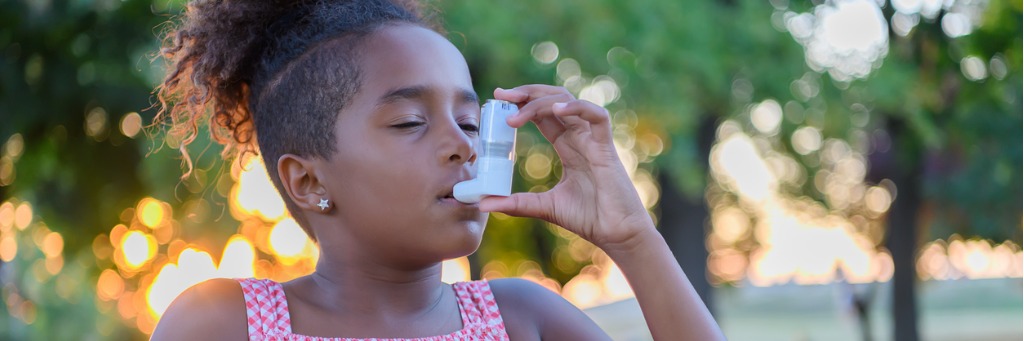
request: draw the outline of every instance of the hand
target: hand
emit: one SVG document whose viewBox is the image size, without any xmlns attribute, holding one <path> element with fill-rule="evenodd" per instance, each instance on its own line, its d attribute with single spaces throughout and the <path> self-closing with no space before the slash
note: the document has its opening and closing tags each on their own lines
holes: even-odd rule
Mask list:
<svg viewBox="0 0 1024 341">
<path fill-rule="evenodd" d="M 540 193 L 515 193 L 508 197 L 486 197 L 479 203 L 482 211 L 496 211 L 511 215 L 539 218 L 563 227 L 604 249 L 626 247 L 644 232 L 654 230 L 653 222 L 642 204 L 613 144 L 611 124 L 607 110 L 591 102 L 575 99 L 565 88 L 545 85 L 525 85 L 508 90 L 495 89 L 494 98 L 517 103 L 520 108 L 518 114 L 507 118 L 508 125 L 519 128 L 529 121 L 534 122 L 546 139 L 551 142 L 562 163 L 562 174 L 558 183 L 548 191 Z"/>
</svg>

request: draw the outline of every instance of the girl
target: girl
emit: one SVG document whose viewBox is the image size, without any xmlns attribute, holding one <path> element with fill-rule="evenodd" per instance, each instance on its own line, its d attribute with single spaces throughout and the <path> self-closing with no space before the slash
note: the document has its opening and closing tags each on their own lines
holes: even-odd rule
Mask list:
<svg viewBox="0 0 1024 341">
<path fill-rule="evenodd" d="M 266 1 L 196 0 L 188 5 L 183 24 L 170 34 L 163 54 L 173 66 L 157 93 L 163 102 L 177 101 L 176 107 L 165 106 L 158 118 L 170 121 L 171 133 L 195 137 L 198 124 L 208 119 L 215 138 L 225 143 L 229 152 L 259 152 L 292 215 L 321 248 L 315 273 L 286 283 L 250 279 L 206 281 L 187 290 L 167 309 L 152 336 L 156 340 L 320 340 L 350 338 L 437 340 L 596 340 L 609 338 L 585 314 L 559 296 L 531 282 L 515 279 L 443 284 L 440 262 L 472 253 L 478 248 L 489 211 L 543 219 L 573 231 L 604 250 L 620 267 L 633 288 L 655 340 L 723 340 L 721 332 L 671 254 L 640 201 L 614 149 L 608 112 L 598 105 L 576 99 L 564 88 L 542 85 L 527 85 L 493 92 L 495 98 L 517 103 L 521 110 L 507 122 L 515 128 L 532 121 L 554 146 L 565 168 L 558 185 L 545 193 L 518 193 L 508 197 L 489 197 L 477 204 L 462 204 L 452 197 L 453 185 L 473 177 L 480 106 L 462 53 L 421 19 L 414 4 L 385 1 Z"/>
</svg>

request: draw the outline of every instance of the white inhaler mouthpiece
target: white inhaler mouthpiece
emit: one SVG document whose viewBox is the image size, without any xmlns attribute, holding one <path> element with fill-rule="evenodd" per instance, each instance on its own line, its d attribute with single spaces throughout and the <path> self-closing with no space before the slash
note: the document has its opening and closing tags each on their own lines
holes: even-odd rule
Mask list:
<svg viewBox="0 0 1024 341">
<path fill-rule="evenodd" d="M 483 105 L 481 113 L 481 121 L 480 140 L 476 147 L 477 157 L 477 178 L 465 181 L 456 184 L 453 190 L 455 199 L 464 203 L 477 203 L 485 196 L 507 196 L 511 195 L 511 189 L 515 152 L 516 129 L 506 124 L 506 118 L 515 114 L 519 111 L 516 105 L 506 101 L 491 99 Z"/>
</svg>

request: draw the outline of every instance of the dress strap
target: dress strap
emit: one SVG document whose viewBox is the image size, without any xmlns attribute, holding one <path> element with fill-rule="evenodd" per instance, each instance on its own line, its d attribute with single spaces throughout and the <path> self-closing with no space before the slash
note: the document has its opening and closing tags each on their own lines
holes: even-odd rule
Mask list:
<svg viewBox="0 0 1024 341">
<path fill-rule="evenodd" d="M 290 319 L 285 294 L 281 284 L 268 279 L 259 279 L 248 278 L 244 279 L 237 279 L 241 285 L 246 306 L 249 340 L 269 340 L 275 337 L 291 333 Z"/>
<path fill-rule="evenodd" d="M 453 284 L 458 298 L 464 324 L 468 326 L 472 324 L 480 327 L 484 330 L 489 330 L 496 335 L 503 335 L 507 340 L 507 336 L 501 315 L 488 282 L 484 280 L 468 282 L 459 282 Z"/>
</svg>

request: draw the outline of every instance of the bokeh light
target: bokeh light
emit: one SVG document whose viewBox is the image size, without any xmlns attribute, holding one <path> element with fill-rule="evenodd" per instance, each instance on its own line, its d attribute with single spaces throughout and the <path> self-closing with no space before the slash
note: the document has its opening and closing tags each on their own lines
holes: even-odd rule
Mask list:
<svg viewBox="0 0 1024 341">
<path fill-rule="evenodd" d="M 916 188 L 898 188 L 874 162 L 906 151 L 905 135 L 889 130 L 907 118 L 910 130 L 927 138 L 925 183 L 963 165 L 958 158 L 999 149 L 979 143 L 950 151 L 942 142 L 963 142 L 970 129 L 943 125 L 961 119 L 960 110 L 982 103 L 996 108 L 966 111 L 979 118 L 1020 106 L 1019 89 L 1003 85 L 1019 82 L 1019 52 L 992 47 L 1003 38 L 1020 38 L 992 8 L 1019 14 L 1019 7 L 981 0 L 833 0 L 802 3 L 776 0 L 696 11 L 689 19 L 654 23 L 658 30 L 638 35 L 606 25 L 586 26 L 587 39 L 573 39 L 574 30 L 538 39 L 547 25 L 520 32 L 498 21 L 487 21 L 527 41 L 462 30 L 467 60 L 482 88 L 500 81 L 527 80 L 564 86 L 576 97 L 596 103 L 610 111 L 614 147 L 643 204 L 657 224 L 655 209 L 663 194 L 658 179 L 668 176 L 707 202 L 707 276 L 716 286 L 775 286 L 883 282 L 893 278 L 893 257 L 886 245 L 887 219 Z M 165 76 L 163 68 L 119 67 L 100 52 L 109 39 L 98 39 L 88 30 L 45 30 L 43 40 L 0 34 L 0 48 L 16 62 L 13 79 L 40 96 L 17 97 L 9 110 L 46 113 L 19 116 L 0 148 L 0 238 L 0 308 L 9 319 L 5 333 L 40 338 L 68 338 L 67 330 L 96 330 L 87 339 L 128 339 L 150 333 L 175 297 L 197 283 L 216 278 L 264 278 L 284 282 L 313 272 L 320 250 L 287 211 L 257 151 L 233 160 L 218 159 L 218 144 L 208 138 L 209 127 L 201 124 L 193 144 L 185 134 L 162 135 L 159 124 L 128 95 L 148 92 Z M 519 277 L 536 283 L 586 309 L 633 297 L 621 271 L 598 247 L 554 225 L 492 213 L 488 236 L 506 233 L 487 242 L 477 255 L 442 261 L 442 281 L 450 283 L 480 278 Z M 977 232 L 977 221 L 940 221 L 935 197 L 928 197 L 918 218 L 930 229 L 916 260 L 918 278 L 929 282 L 1022 277 L 1022 250 L 1015 242 L 940 234 Z M 548 191 L 557 183 L 564 168 L 555 152 L 534 129 L 520 129 L 515 190 Z M 109 20 L 139 19 L 152 11 L 123 11 L 125 4 L 110 1 L 98 6 L 71 6 L 99 24 Z M 719 14 L 742 24 L 711 33 L 676 24 L 698 22 Z M 179 182 L 178 149 L 190 152 L 192 173 Z M 55 7 L 44 2 L 25 2 L 33 17 L 47 18 Z M 1014 181 L 1014 163 L 981 170 Z M 52 96 L 68 87 L 50 83 L 70 79 L 83 96 Z M 179 2 L 153 2 L 152 13 L 182 10 Z M 151 42 L 124 49 L 134 60 L 153 48 Z M 25 40 L 62 43 L 62 49 L 42 50 Z M 86 215 L 67 204 L 96 203 Z M 578 9 L 616 16 L 603 5 Z M 642 29 L 653 22 L 616 20 Z M 556 7 L 534 13 L 548 20 Z M 712 131 L 710 157 L 701 161 Z M 704 124 L 724 119 L 714 132 Z"/>
<path fill-rule="evenodd" d="M 125 262 L 129 269 L 138 269 L 154 257 L 156 253 L 156 241 L 153 236 L 140 231 L 129 231 L 124 236 L 120 245 L 120 249 L 123 253 Z"/>
<path fill-rule="evenodd" d="M 19 230 L 23 230 L 28 227 L 32 220 L 33 219 L 32 208 L 30 204 L 26 202 L 19 204 L 14 213 L 14 224 Z"/>
<path fill-rule="evenodd" d="M 962 59 L 960 65 L 964 76 L 968 79 L 974 81 L 980 81 L 985 79 L 988 75 L 986 68 L 985 62 L 978 57 L 974 56 L 969 56 Z"/>
<path fill-rule="evenodd" d="M 232 207 L 236 209 L 232 211 L 240 220 L 247 216 L 254 215 L 261 217 L 267 221 L 280 221 L 286 214 L 286 209 L 283 201 L 273 185 L 260 157 L 251 157 L 244 165 L 240 173 L 237 177 L 238 181 L 233 188 L 231 197 L 234 199 Z"/>
<path fill-rule="evenodd" d="M 471 280 L 470 271 L 470 265 L 467 257 L 459 257 L 461 258 L 447 260 L 442 262 L 442 281 L 446 283 L 452 283 Z"/>
<path fill-rule="evenodd" d="M 85 120 L 86 122 L 84 127 L 86 135 L 98 140 L 102 138 L 107 131 L 107 113 L 102 107 L 96 107 L 88 111 Z"/>
<path fill-rule="evenodd" d="M 293 264 L 303 257 L 312 257 L 314 246 L 312 242 L 295 220 L 291 218 L 287 218 L 278 222 L 270 232 L 269 239 L 271 251 L 285 264 Z"/>
<path fill-rule="evenodd" d="M 4 262 L 10 262 L 16 257 L 18 250 L 18 245 L 12 233 L 4 233 L 0 238 L 0 259 Z"/>
<path fill-rule="evenodd" d="M 134 112 L 130 112 L 123 116 L 120 122 L 120 130 L 122 134 L 128 137 L 134 137 L 141 131 L 142 127 L 142 118 L 138 113 Z"/>
<path fill-rule="evenodd" d="M 217 272 L 217 277 L 228 278 L 247 278 L 255 276 L 256 251 L 253 245 L 245 236 L 239 235 L 234 235 L 228 241 L 224 249 Z"/>
<path fill-rule="evenodd" d="M 531 50 L 532 57 L 539 63 L 544 64 L 550 64 L 556 60 L 559 55 L 559 51 L 558 46 L 554 43 L 550 41 L 546 41 L 534 45 Z"/>
<path fill-rule="evenodd" d="M 836 80 L 845 81 L 866 77 L 871 71 L 880 66 L 880 62 L 888 53 L 888 25 L 877 4 L 871 0 L 844 0 L 826 2 L 814 7 L 813 13 L 798 14 L 791 12 L 786 13 L 786 28 L 805 48 L 807 65 L 816 71 L 827 72 Z"/>
<path fill-rule="evenodd" d="M 100 274 L 97 285 L 97 294 L 99 299 L 106 301 L 115 300 L 120 297 L 124 290 L 124 281 L 116 271 L 111 269 L 105 269 Z"/>
<path fill-rule="evenodd" d="M 751 117 L 751 121 L 755 128 L 759 130 L 762 133 L 770 136 L 776 134 L 780 127 L 783 114 L 781 105 L 774 100 L 769 99 L 760 103 L 753 108 L 750 113 Z"/>
<path fill-rule="evenodd" d="M 145 198 L 139 202 L 136 211 L 142 224 L 143 224 L 151 228 L 157 227 L 163 220 L 167 214 L 164 205 L 160 202 L 151 198 Z"/>
</svg>

